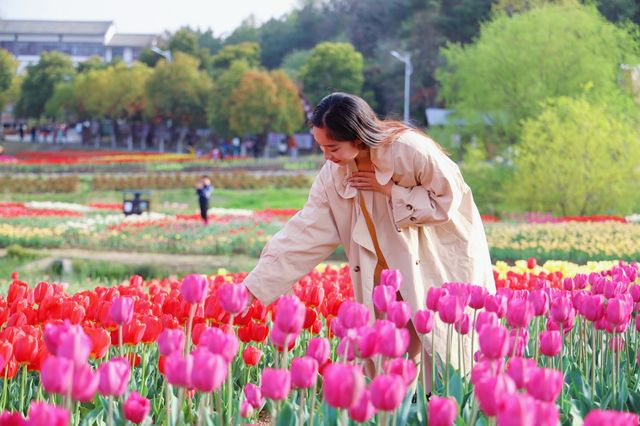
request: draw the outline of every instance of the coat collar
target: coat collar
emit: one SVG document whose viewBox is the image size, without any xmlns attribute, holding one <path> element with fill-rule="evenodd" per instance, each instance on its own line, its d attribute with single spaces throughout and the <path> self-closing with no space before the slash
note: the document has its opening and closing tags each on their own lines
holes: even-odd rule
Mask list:
<svg viewBox="0 0 640 426">
<path fill-rule="evenodd" d="M 393 162 L 392 145 L 388 144 L 383 146 L 372 148 L 370 152 L 371 160 L 373 164 L 377 181 L 382 185 L 386 184 L 392 178 L 393 172 Z M 335 188 L 339 195 L 345 199 L 354 198 L 357 194 L 357 190 L 350 185 L 348 180 L 352 173 L 358 170 L 357 169 L 354 159 L 344 165 L 335 165 L 333 168 L 333 173 Z"/>
</svg>

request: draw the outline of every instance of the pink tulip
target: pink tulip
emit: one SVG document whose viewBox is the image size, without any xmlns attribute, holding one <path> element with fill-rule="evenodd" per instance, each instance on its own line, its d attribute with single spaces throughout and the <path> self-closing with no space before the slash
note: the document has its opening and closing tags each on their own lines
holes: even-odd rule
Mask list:
<svg viewBox="0 0 640 426">
<path fill-rule="evenodd" d="M 550 308 L 551 316 L 556 323 L 562 324 L 566 322 L 569 318 L 573 310 L 573 306 L 570 298 L 565 295 L 557 295 L 551 302 Z"/>
<path fill-rule="evenodd" d="M 62 332 L 59 337 L 58 346 L 56 355 L 72 360 L 76 366 L 78 365 L 87 363 L 92 347 L 92 342 L 81 327 L 75 327 L 66 332 Z"/>
<path fill-rule="evenodd" d="M 183 278 L 180 288 L 180 294 L 185 301 L 191 304 L 198 304 L 203 302 L 207 295 L 208 280 L 205 276 L 198 274 L 189 274 Z"/>
<path fill-rule="evenodd" d="M 378 351 L 383 355 L 390 358 L 396 358 L 402 356 L 407 350 L 410 337 L 407 329 L 397 329 L 394 324 L 388 321 L 383 320 L 375 322 L 378 333 Z"/>
<path fill-rule="evenodd" d="M 75 365 L 75 370 L 73 376 L 72 391 L 71 395 L 73 400 L 81 402 L 87 402 L 93 399 L 98 389 L 100 377 L 88 364 Z"/>
<path fill-rule="evenodd" d="M 200 348 L 193 352 L 193 363 L 194 367 L 191 371 L 191 384 L 197 389 L 203 392 L 212 392 L 217 391 L 227 378 L 228 372 L 228 368 L 227 361 L 220 355 L 214 354 L 203 348 Z"/>
<path fill-rule="evenodd" d="M 373 290 L 372 298 L 374 306 L 378 311 L 383 312 L 387 312 L 388 305 L 396 299 L 396 291 L 391 286 L 381 285 L 376 285 Z"/>
<path fill-rule="evenodd" d="M 167 382 L 172 385 L 182 387 L 187 389 L 193 387 L 192 380 L 194 362 L 192 354 L 188 354 L 184 357 L 181 353 L 175 352 L 166 358 L 164 366 L 165 374 Z"/>
<path fill-rule="evenodd" d="M 528 393 L 535 398 L 541 401 L 548 402 L 555 402 L 561 392 L 564 381 L 563 373 L 556 370 L 544 368 L 534 368 L 530 375 L 526 387 Z"/>
<path fill-rule="evenodd" d="M 483 327 L 479 334 L 479 339 L 480 349 L 484 356 L 490 359 L 498 359 L 507 355 L 509 347 L 509 332 L 504 326 L 492 326 L 488 325 Z"/>
<path fill-rule="evenodd" d="M 288 370 L 282 369 L 265 368 L 262 372 L 261 379 L 261 390 L 264 397 L 276 401 L 285 399 L 289 394 L 291 386 L 291 375 Z"/>
<path fill-rule="evenodd" d="M 40 373 L 41 381 L 44 390 L 48 392 L 66 396 L 71 388 L 73 379 L 73 362 L 66 358 L 50 355 L 43 362 Z"/>
<path fill-rule="evenodd" d="M 416 331 L 420 334 L 427 334 L 433 330 L 435 317 L 433 311 L 427 310 L 418 310 L 415 315 L 414 320 L 414 324 Z"/>
<path fill-rule="evenodd" d="M 602 425 L 617 426 L 638 426 L 639 418 L 637 414 L 626 412 L 619 412 L 611 410 L 603 410 L 595 409 L 590 411 L 584 419 L 584 426 L 598 426 Z"/>
<path fill-rule="evenodd" d="M 306 355 L 312 357 L 317 361 L 319 365 L 323 365 L 327 361 L 329 360 L 330 354 L 330 345 L 329 341 L 325 338 L 313 338 L 308 341 Z"/>
<path fill-rule="evenodd" d="M 520 329 L 518 328 L 510 330 L 508 353 L 509 355 L 521 357 L 524 355 L 524 349 L 527 345 L 528 339 L 528 329 Z"/>
<path fill-rule="evenodd" d="M 475 328 L 477 333 L 480 333 L 481 329 L 486 325 L 496 326 L 499 325 L 499 319 L 496 313 L 487 311 L 480 311 L 477 316 L 476 321 Z"/>
<path fill-rule="evenodd" d="M 487 295 L 485 299 L 485 307 L 486 311 L 490 312 L 494 312 L 499 318 L 503 318 L 506 314 L 508 309 L 508 298 L 500 294 L 496 294 L 494 295 Z"/>
<path fill-rule="evenodd" d="M 513 380 L 506 374 L 499 374 L 499 375 L 482 379 L 475 385 L 475 396 L 479 403 L 479 407 L 484 414 L 490 417 L 496 416 L 500 402 L 505 395 L 511 394 L 516 392 L 516 386 Z"/>
<path fill-rule="evenodd" d="M 428 291 L 426 301 L 426 307 L 434 312 L 438 310 L 439 301 L 442 296 L 447 294 L 447 290 L 437 287 L 431 287 Z"/>
<path fill-rule="evenodd" d="M 391 360 L 385 361 L 384 366 L 385 374 L 394 375 L 401 377 L 406 386 L 409 386 L 415 379 L 417 375 L 417 369 L 415 364 L 412 360 L 403 358 L 396 358 Z"/>
<path fill-rule="evenodd" d="M 507 367 L 507 373 L 514 381 L 518 389 L 524 389 L 529 378 L 531 372 L 536 366 L 535 360 L 529 358 L 515 357 L 509 360 Z"/>
<path fill-rule="evenodd" d="M 448 324 L 453 324 L 461 318 L 463 313 L 463 306 L 459 298 L 453 295 L 447 295 L 440 298 L 438 305 L 438 312 L 440 317 L 442 321 Z"/>
<path fill-rule="evenodd" d="M 276 313 L 275 324 L 283 333 L 292 334 L 297 334 L 301 331 L 304 321 L 306 313 L 306 309 L 298 297 L 293 295 L 286 295 L 279 298 L 276 307 Z"/>
<path fill-rule="evenodd" d="M 142 397 L 138 392 L 132 391 L 129 395 L 123 406 L 124 418 L 135 424 L 141 423 L 149 414 L 151 410 L 150 401 L 146 398 Z"/>
<path fill-rule="evenodd" d="M 380 284 L 393 288 L 394 292 L 399 291 L 403 281 L 403 276 L 399 270 L 391 269 L 386 269 L 381 272 Z"/>
<path fill-rule="evenodd" d="M 240 416 L 244 418 L 247 418 L 253 416 L 254 410 L 253 406 L 247 401 L 243 400 L 240 405 Z"/>
<path fill-rule="evenodd" d="M 540 353 L 547 356 L 553 357 L 558 355 L 562 352 L 563 344 L 563 338 L 559 331 L 544 331 L 540 333 Z"/>
<path fill-rule="evenodd" d="M 470 285 L 470 293 L 469 306 L 475 310 L 484 308 L 485 299 L 488 292 L 486 288 L 476 285 Z"/>
<path fill-rule="evenodd" d="M 594 322 L 599 320 L 603 318 L 605 313 L 605 300 L 604 296 L 600 295 L 587 295 L 582 298 L 581 309 L 580 313 L 588 320 Z"/>
<path fill-rule="evenodd" d="M 133 317 L 134 304 L 134 300 L 130 297 L 118 297 L 112 300 L 111 305 L 109 311 L 110 316 L 113 322 L 118 325 L 124 325 L 130 323 Z"/>
<path fill-rule="evenodd" d="M 620 325 L 629 322 L 632 310 L 632 306 L 624 300 L 616 297 L 617 298 L 610 299 L 607 304 L 605 312 L 605 316 L 608 322 L 613 325 Z"/>
<path fill-rule="evenodd" d="M 450 398 L 439 397 L 434 395 L 429 399 L 428 408 L 428 414 L 429 426 L 452 426 L 458 416 L 458 410 L 457 405 L 454 399 L 450 397 Z"/>
<path fill-rule="evenodd" d="M 370 313 L 367 307 L 360 303 L 352 301 L 344 301 L 338 310 L 338 318 L 342 326 L 348 329 L 356 329 L 365 326 L 369 323 Z"/>
<path fill-rule="evenodd" d="M 365 388 L 365 380 L 361 370 L 358 368 L 350 365 L 339 363 L 332 363 L 325 368 L 323 372 L 323 392 L 324 398 L 327 404 L 335 408 L 344 409 L 348 409 L 358 402 Z"/>
<path fill-rule="evenodd" d="M 236 336 L 225 332 L 221 329 L 211 327 L 202 332 L 198 346 L 207 348 L 212 353 L 220 355 L 230 364 L 237 354 L 239 346 L 239 342 Z"/>
<path fill-rule="evenodd" d="M 495 376 L 503 372 L 504 363 L 502 359 L 496 360 L 495 361 L 487 359 L 484 359 L 476 363 L 472 369 L 471 374 L 471 383 L 475 386 L 482 380 L 491 377 Z"/>
<path fill-rule="evenodd" d="M 376 409 L 384 411 L 394 411 L 399 407 L 407 391 L 407 387 L 401 377 L 394 375 L 380 374 L 373 379 L 369 386 L 369 389 L 372 403 Z"/>
<path fill-rule="evenodd" d="M 469 333 L 471 326 L 471 321 L 469 315 L 465 313 L 462 316 L 455 324 L 454 327 L 457 332 L 462 335 L 465 335 Z"/>
<path fill-rule="evenodd" d="M 497 426 L 537 426 L 535 412 L 535 399 L 526 394 L 512 393 L 514 394 L 506 394 L 498 404 L 497 421 Z"/>
<path fill-rule="evenodd" d="M 361 423 L 366 423 L 376 414 L 376 410 L 371 401 L 369 390 L 365 389 L 358 400 L 354 405 L 350 407 L 348 413 L 351 419 Z"/>
<path fill-rule="evenodd" d="M 0 426 L 23 426 L 27 424 L 21 413 L 17 412 L 10 412 L 6 411 L 1 413 L 0 414 Z"/>
<path fill-rule="evenodd" d="M 65 426 L 69 425 L 70 417 L 69 412 L 62 408 L 42 402 L 31 401 L 28 416 L 28 418 L 25 423 L 26 426 Z"/>
<path fill-rule="evenodd" d="M 299 334 L 297 333 L 293 333 L 289 334 L 282 331 L 276 326 L 270 329 L 269 338 L 273 344 L 277 347 L 285 348 L 285 346 L 290 347 L 294 344 Z M 335 321 L 332 323 L 336 323 L 339 321 Z"/>
<path fill-rule="evenodd" d="M 363 327 L 359 330 L 359 334 L 357 340 L 357 346 L 359 357 L 365 359 L 370 358 L 378 353 L 378 342 L 379 338 L 378 331 L 373 327 Z"/>
<path fill-rule="evenodd" d="M 508 304 L 507 321 L 510 326 L 514 328 L 523 328 L 528 327 L 529 323 L 533 317 L 535 312 L 533 306 L 526 298 L 520 299 L 513 298 Z"/>
<path fill-rule="evenodd" d="M 265 402 L 260 388 L 254 384 L 249 383 L 244 386 L 244 394 L 247 401 L 251 404 L 254 409 L 260 409 Z"/>
<path fill-rule="evenodd" d="M 348 337 L 344 337 L 338 345 L 337 350 L 337 355 L 342 359 L 346 358 L 348 362 L 355 360 L 356 356 L 356 352 L 358 340 Z M 344 351 L 348 351 L 347 355 Z"/>
<path fill-rule="evenodd" d="M 217 294 L 220 305 L 225 311 L 233 315 L 241 314 L 245 309 L 247 304 L 248 292 L 247 288 L 242 284 L 224 284 L 218 288 Z"/>
<path fill-rule="evenodd" d="M 460 300 L 463 310 L 467 305 L 469 301 L 470 297 L 470 290 L 469 285 L 465 283 L 453 282 L 448 282 L 443 284 L 443 288 L 447 289 L 450 295 L 456 296 Z"/>
<path fill-rule="evenodd" d="M 411 309 L 408 303 L 401 301 L 394 301 L 389 304 L 387 312 L 387 318 L 392 322 L 399 328 L 405 327 L 408 322 L 411 318 Z"/>
<path fill-rule="evenodd" d="M 634 284 L 636 285 L 631 285 L 629 288 L 629 292 L 632 297 L 634 302 L 636 303 L 640 303 L 640 284 Z M 636 279 L 632 280 L 635 281 L 635 280 Z"/>
<path fill-rule="evenodd" d="M 547 292 L 543 289 L 537 289 L 532 292 L 528 297 L 533 306 L 535 316 L 543 316 L 548 312 L 549 308 L 549 296 Z"/>
<path fill-rule="evenodd" d="M 110 360 L 100 365 L 98 372 L 100 376 L 100 380 L 98 388 L 101 395 L 108 396 L 120 396 L 127 390 L 130 374 L 130 367 L 128 361 L 123 358 L 117 357 Z"/>
<path fill-rule="evenodd" d="M 558 426 L 560 419 L 560 414 L 559 407 L 555 403 L 551 402 L 536 401 L 534 406 L 535 416 L 535 426 Z"/>
<path fill-rule="evenodd" d="M 291 381 L 294 388 L 309 388 L 316 384 L 318 372 L 318 363 L 314 358 L 308 357 L 293 358 L 290 369 L 291 373 Z"/>
<path fill-rule="evenodd" d="M 181 328 L 173 329 L 165 328 L 160 334 L 157 339 L 158 348 L 159 354 L 165 357 L 171 356 L 170 355 L 175 352 L 182 353 L 184 349 L 185 341 L 185 336 L 184 332 Z"/>
</svg>

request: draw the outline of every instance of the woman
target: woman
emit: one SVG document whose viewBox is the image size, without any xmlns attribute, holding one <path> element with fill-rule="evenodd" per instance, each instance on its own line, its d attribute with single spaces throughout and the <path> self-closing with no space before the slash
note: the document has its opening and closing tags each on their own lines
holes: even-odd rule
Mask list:
<svg viewBox="0 0 640 426">
<path fill-rule="evenodd" d="M 495 287 L 488 247 L 481 219 L 470 190 L 464 181 L 456 164 L 450 160 L 436 143 L 420 132 L 400 122 L 379 120 L 369 105 L 359 97 L 343 93 L 333 93 L 322 100 L 315 109 L 311 121 L 313 134 L 327 160 L 313 183 L 307 203 L 267 244 L 257 265 L 244 281 L 252 295 L 265 304 L 271 303 L 342 244 L 348 257 L 355 298 L 374 312 L 372 293 L 374 285 L 378 284 L 380 269 L 387 268 L 400 270 L 404 278 L 398 296 L 410 305 L 413 313 L 425 307 L 428 288 L 448 282 L 464 282 L 478 284 L 494 292 Z M 438 320 L 437 327 L 422 342 L 427 352 L 431 352 L 431 337 L 435 336 L 435 351 L 444 359 L 446 348 L 446 327 Z M 420 341 L 410 322 L 411 343 L 408 351 L 411 358 L 419 359 Z M 470 361 L 470 341 L 467 337 L 464 346 L 464 360 Z M 453 365 L 457 365 L 457 345 L 452 345 Z M 431 371 L 430 365 L 425 365 L 426 373 Z"/>
</svg>

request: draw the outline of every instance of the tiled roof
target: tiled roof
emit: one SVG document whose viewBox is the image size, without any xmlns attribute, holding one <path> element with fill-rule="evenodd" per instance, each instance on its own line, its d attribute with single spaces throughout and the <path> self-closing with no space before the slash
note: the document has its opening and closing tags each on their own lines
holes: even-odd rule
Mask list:
<svg viewBox="0 0 640 426">
<path fill-rule="evenodd" d="M 152 34 L 114 34 L 114 36 L 108 41 L 106 45 L 109 46 L 140 47 L 144 47 L 151 46 L 154 39 L 158 38 L 158 35 Z"/>
<path fill-rule="evenodd" d="M 71 34 L 94 35 L 104 36 L 113 25 L 113 21 L 61 21 L 39 20 L 0 20 L 0 33 L 19 34 Z"/>
</svg>

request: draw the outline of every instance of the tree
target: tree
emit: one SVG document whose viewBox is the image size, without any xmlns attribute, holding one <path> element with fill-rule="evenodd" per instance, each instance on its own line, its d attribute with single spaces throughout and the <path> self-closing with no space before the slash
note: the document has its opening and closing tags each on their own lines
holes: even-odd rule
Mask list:
<svg viewBox="0 0 640 426">
<path fill-rule="evenodd" d="M 272 18 L 260 27 L 261 62 L 264 67 L 271 69 L 278 67 L 287 53 L 294 50 L 297 45 L 298 41 L 296 32 L 297 28 L 295 16 L 291 14 L 278 19 Z"/>
<path fill-rule="evenodd" d="M 522 142 L 518 147 L 515 162 L 515 176 L 507 192 L 511 201 L 525 211 L 547 211 L 563 215 L 585 215 L 628 212 L 633 207 L 633 200 L 637 201 L 640 178 L 637 167 L 640 162 L 639 133 L 634 127 L 607 108 L 592 104 L 583 98 L 574 99 L 562 97 L 548 102 L 539 117 L 527 120 L 524 124 Z"/>
<path fill-rule="evenodd" d="M 169 50 L 173 53 L 179 51 L 193 56 L 197 56 L 199 50 L 198 41 L 198 37 L 196 33 L 188 27 L 182 27 L 170 38 L 168 45 Z"/>
<path fill-rule="evenodd" d="M 255 16 L 251 15 L 242 22 L 229 36 L 224 39 L 224 45 L 231 45 L 245 43 L 249 42 L 254 43 L 259 43 L 260 38 Z"/>
<path fill-rule="evenodd" d="M 300 77 L 303 83 L 304 92 L 310 103 L 315 104 L 328 94 L 335 91 L 342 91 L 352 93 L 357 95 L 361 94 L 364 80 L 363 70 L 364 66 L 363 56 L 348 43 L 337 43 L 325 42 L 316 46 L 301 70 Z"/>
<path fill-rule="evenodd" d="M 299 130 L 304 123 L 305 118 L 303 105 L 300 96 L 298 87 L 294 83 L 283 70 L 275 70 L 271 72 L 271 77 L 276 86 L 277 94 L 277 104 L 275 105 L 276 115 L 272 130 L 276 132 L 283 133 L 290 135 Z"/>
<path fill-rule="evenodd" d="M 161 59 L 160 55 L 156 53 L 149 48 L 144 48 L 140 53 L 139 58 L 138 56 L 138 61 L 150 67 L 155 67 L 160 60 Z"/>
<path fill-rule="evenodd" d="M 233 45 L 227 45 L 211 58 L 210 65 L 211 65 L 213 74 L 221 70 L 228 69 L 235 61 L 244 60 L 250 67 L 254 68 L 260 66 L 260 44 L 253 42 L 245 42 Z"/>
<path fill-rule="evenodd" d="M 42 52 L 39 63 L 27 66 L 27 73 L 22 83 L 20 97 L 16 105 L 15 111 L 17 116 L 38 118 L 43 114 L 45 105 L 47 101 L 53 93 L 55 85 L 63 81 L 71 80 L 76 73 L 70 58 L 66 55 L 56 51 L 52 52 Z"/>
<path fill-rule="evenodd" d="M 311 50 L 294 50 L 288 54 L 284 57 L 281 64 L 281 68 L 285 71 L 290 78 L 294 80 L 299 80 L 301 70 L 305 63 L 308 59 L 311 54 Z"/>
<path fill-rule="evenodd" d="M 242 59 L 231 63 L 230 67 L 218 74 L 214 82 L 209 104 L 207 111 L 209 124 L 217 135 L 224 137 L 231 137 L 230 120 L 231 114 L 229 106 L 232 93 L 240 83 L 245 73 L 251 69 L 248 63 Z"/>
<path fill-rule="evenodd" d="M 161 61 L 156 67 L 154 72 L 147 81 L 145 87 L 145 94 L 147 101 L 144 109 L 150 117 L 161 119 L 170 119 L 177 123 L 187 127 L 202 125 L 206 122 L 206 108 L 212 87 L 211 79 L 206 73 L 198 69 L 199 63 L 197 59 L 177 51 L 172 63 Z"/>
<path fill-rule="evenodd" d="M 0 49 L 0 111 L 3 110 L 9 92 L 15 79 L 17 66 L 17 62 L 9 52 L 3 49 Z"/>
<path fill-rule="evenodd" d="M 617 81 L 620 63 L 637 63 L 639 50 L 632 35 L 608 22 L 594 8 L 572 4 L 543 6 L 512 17 L 499 13 L 493 21 L 483 26 L 479 37 L 473 45 L 450 44 L 442 51 L 447 64 L 436 73 L 441 86 L 441 94 L 451 108 L 455 109 L 467 122 L 467 130 L 503 146 L 515 143 L 519 135 L 522 121 L 536 116 L 541 110 L 542 103 L 548 98 L 581 95 L 586 85 L 592 85 L 591 97 L 606 93 L 620 93 Z"/>
</svg>

